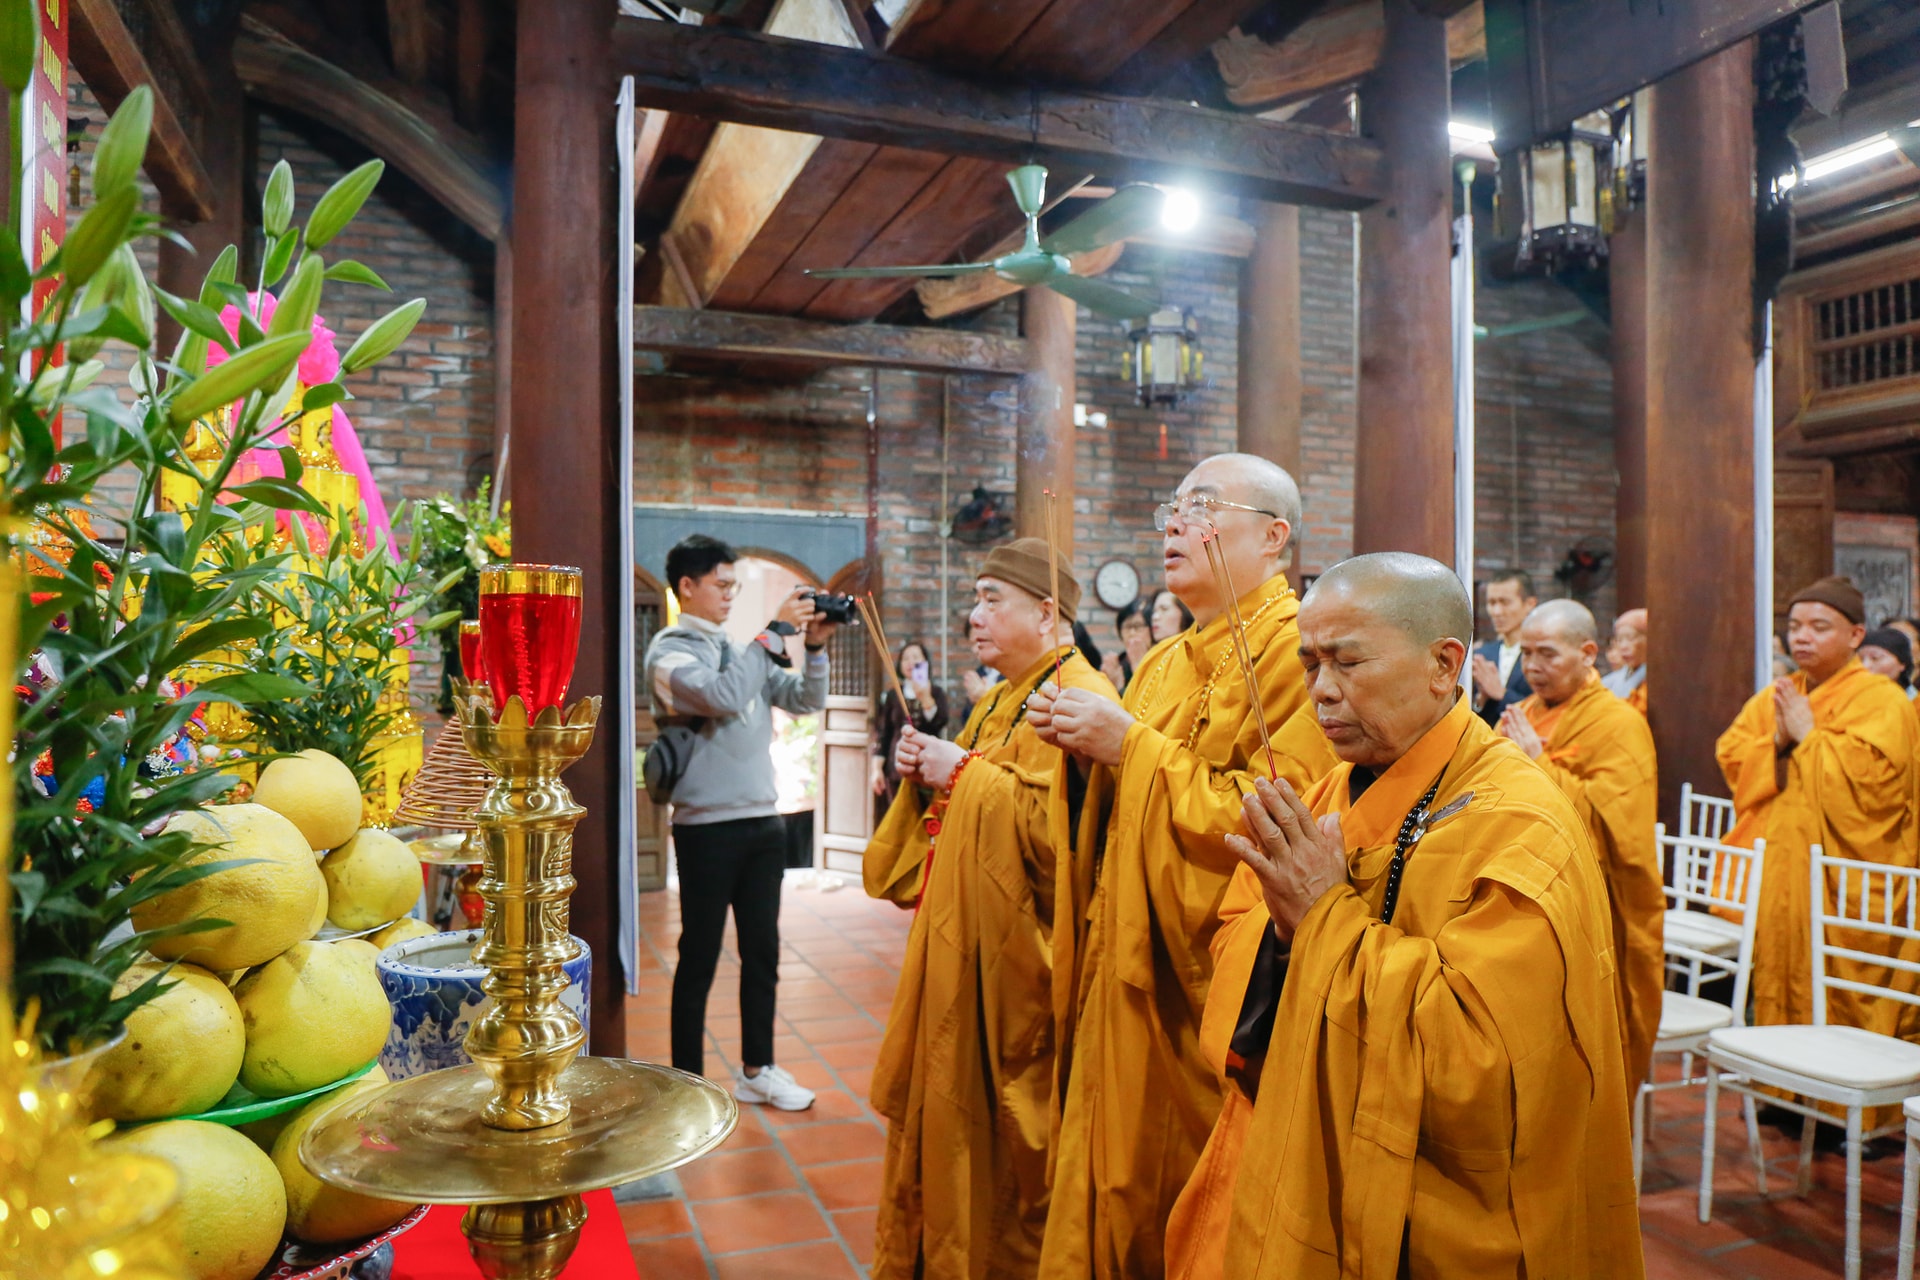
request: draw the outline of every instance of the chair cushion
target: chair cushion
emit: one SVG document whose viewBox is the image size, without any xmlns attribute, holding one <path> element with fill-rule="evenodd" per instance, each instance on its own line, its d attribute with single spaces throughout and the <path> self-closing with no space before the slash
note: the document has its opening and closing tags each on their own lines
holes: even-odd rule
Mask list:
<svg viewBox="0 0 1920 1280">
<path fill-rule="evenodd" d="M 1852 1027 L 1800 1025 L 1723 1028 L 1710 1033 L 1709 1046 L 1758 1063 L 1848 1088 L 1873 1090 L 1914 1082 L 1920 1092 L 1920 1045 Z"/>
<path fill-rule="evenodd" d="M 1671 909 L 1664 914 L 1664 940 L 1716 955 L 1734 955 L 1738 950 L 1741 931 L 1740 925 L 1703 912 Z"/>
<path fill-rule="evenodd" d="M 1732 1010 L 1726 1005 L 1702 998 L 1666 990 L 1662 995 L 1662 1007 L 1657 1039 L 1661 1041 L 1678 1038 L 1697 1037 L 1715 1029 L 1729 1027 L 1733 1020 Z"/>
</svg>

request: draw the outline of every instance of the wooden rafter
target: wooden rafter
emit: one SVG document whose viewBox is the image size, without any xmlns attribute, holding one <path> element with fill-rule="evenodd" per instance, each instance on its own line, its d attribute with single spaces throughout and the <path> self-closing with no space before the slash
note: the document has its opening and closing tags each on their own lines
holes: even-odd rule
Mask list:
<svg viewBox="0 0 1920 1280">
<path fill-rule="evenodd" d="M 160 194 L 165 214 L 189 222 L 203 222 L 215 216 L 213 183 L 182 121 L 183 105 L 169 100 L 136 40 L 111 0 L 75 0 L 72 9 L 70 56 L 75 69 L 108 111 L 116 109 L 121 101 L 139 85 L 148 85 L 154 93 L 152 135 L 144 163 Z M 178 78 L 182 83 L 205 85 L 196 68 Z"/>
<path fill-rule="evenodd" d="M 1384 7 L 1381 0 L 1347 0 L 1307 20 L 1282 41 L 1272 44 L 1235 29 L 1211 47 L 1230 101 L 1240 106 L 1277 106 L 1314 97 L 1334 88 L 1358 83 L 1378 65 L 1385 37 Z M 1447 20 L 1449 59 L 1457 66 L 1485 56 L 1485 26 L 1481 4 L 1475 0 Z"/>
<path fill-rule="evenodd" d="M 1065 172 L 1101 171 L 1146 177 L 1195 176 L 1225 192 L 1287 203 L 1355 210 L 1373 203 L 1384 191 L 1384 160 L 1378 148 L 1366 140 L 1167 102 L 983 84 L 899 59 L 754 33 L 711 29 L 622 17 L 614 23 L 614 72 L 633 75 L 640 103 L 764 127 L 1016 164 L 1036 160 Z"/>
<path fill-rule="evenodd" d="M 480 143 L 450 126 L 434 126 L 402 103 L 316 55 L 278 37 L 269 30 L 243 18 L 243 29 L 234 44 L 234 66 L 249 97 L 318 120 L 350 137 L 412 179 L 453 214 L 491 241 L 501 237 L 505 220 L 505 198 L 499 186 L 468 157 L 484 150 Z"/>
<path fill-rule="evenodd" d="M 388 33 L 393 65 L 400 78 L 410 84 L 419 85 L 428 77 L 433 35 L 425 0 L 385 0 Z"/>
<path fill-rule="evenodd" d="M 884 325 L 842 325 L 781 317 L 651 306 L 635 308 L 634 339 L 637 348 L 670 355 L 720 357 L 737 360 L 770 360 L 941 372 L 964 372 L 1019 377 L 1028 369 L 1028 344 L 1024 339 L 962 330 Z"/>
</svg>

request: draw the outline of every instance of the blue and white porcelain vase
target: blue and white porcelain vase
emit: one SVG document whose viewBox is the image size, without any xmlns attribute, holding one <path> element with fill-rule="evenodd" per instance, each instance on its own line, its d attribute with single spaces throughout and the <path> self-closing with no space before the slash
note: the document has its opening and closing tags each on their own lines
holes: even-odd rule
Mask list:
<svg viewBox="0 0 1920 1280">
<path fill-rule="evenodd" d="M 479 930 L 440 933 L 401 942 L 382 952 L 377 961 L 378 973 L 393 1013 L 387 1041 L 378 1058 L 388 1077 L 396 1080 L 471 1062 L 463 1047 L 468 1028 L 479 1015 L 488 999 L 481 986 L 486 970 L 472 961 L 472 952 L 483 936 Z M 592 955 L 586 942 L 574 936 L 580 954 L 562 967 L 571 981 L 560 999 L 587 1027 Z"/>
</svg>

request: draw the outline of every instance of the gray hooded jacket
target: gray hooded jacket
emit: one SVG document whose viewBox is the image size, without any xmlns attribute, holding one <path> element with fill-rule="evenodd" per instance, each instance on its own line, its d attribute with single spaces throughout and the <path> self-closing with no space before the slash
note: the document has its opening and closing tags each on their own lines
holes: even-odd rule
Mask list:
<svg viewBox="0 0 1920 1280">
<path fill-rule="evenodd" d="M 781 668 L 760 642 L 735 647 L 720 626 L 685 614 L 677 624 L 656 634 L 646 651 L 644 678 L 656 719 L 703 717 L 698 744 L 673 796 L 672 820 L 675 825 L 699 825 L 777 814 L 777 796 L 771 752 L 773 706 L 796 716 L 817 713 L 826 707 L 829 662 L 825 651 L 807 653 L 802 674 Z"/>
</svg>

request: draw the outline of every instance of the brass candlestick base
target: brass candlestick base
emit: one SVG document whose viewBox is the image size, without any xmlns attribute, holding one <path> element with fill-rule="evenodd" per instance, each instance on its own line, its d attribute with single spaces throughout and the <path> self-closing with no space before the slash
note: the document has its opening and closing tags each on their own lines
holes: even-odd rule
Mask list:
<svg viewBox="0 0 1920 1280">
<path fill-rule="evenodd" d="M 475 1063 L 418 1076 L 357 1095 L 327 1113 L 301 1141 L 300 1161 L 325 1183 L 385 1199 L 472 1206 L 461 1222 L 476 1262 L 489 1280 L 553 1280 L 573 1253 L 585 1215 L 581 1193 L 651 1176 L 704 1154 L 728 1137 L 738 1120 L 732 1096 L 704 1079 L 653 1064 L 578 1056 L 586 1040 L 578 1019 L 558 1001 L 568 981 L 561 966 L 576 953 L 569 931 L 573 829 L 583 812 L 558 778 L 590 745 L 601 700 L 586 698 L 566 711 L 545 708 L 530 723 L 519 697 L 511 697 L 496 719 L 481 699 L 457 699 L 465 746 L 498 777 L 473 816 L 485 870 L 478 891 L 487 904 L 484 939 L 473 956 L 490 970 L 482 986 L 493 1001 L 470 1028 L 465 1047 Z"/>
</svg>

